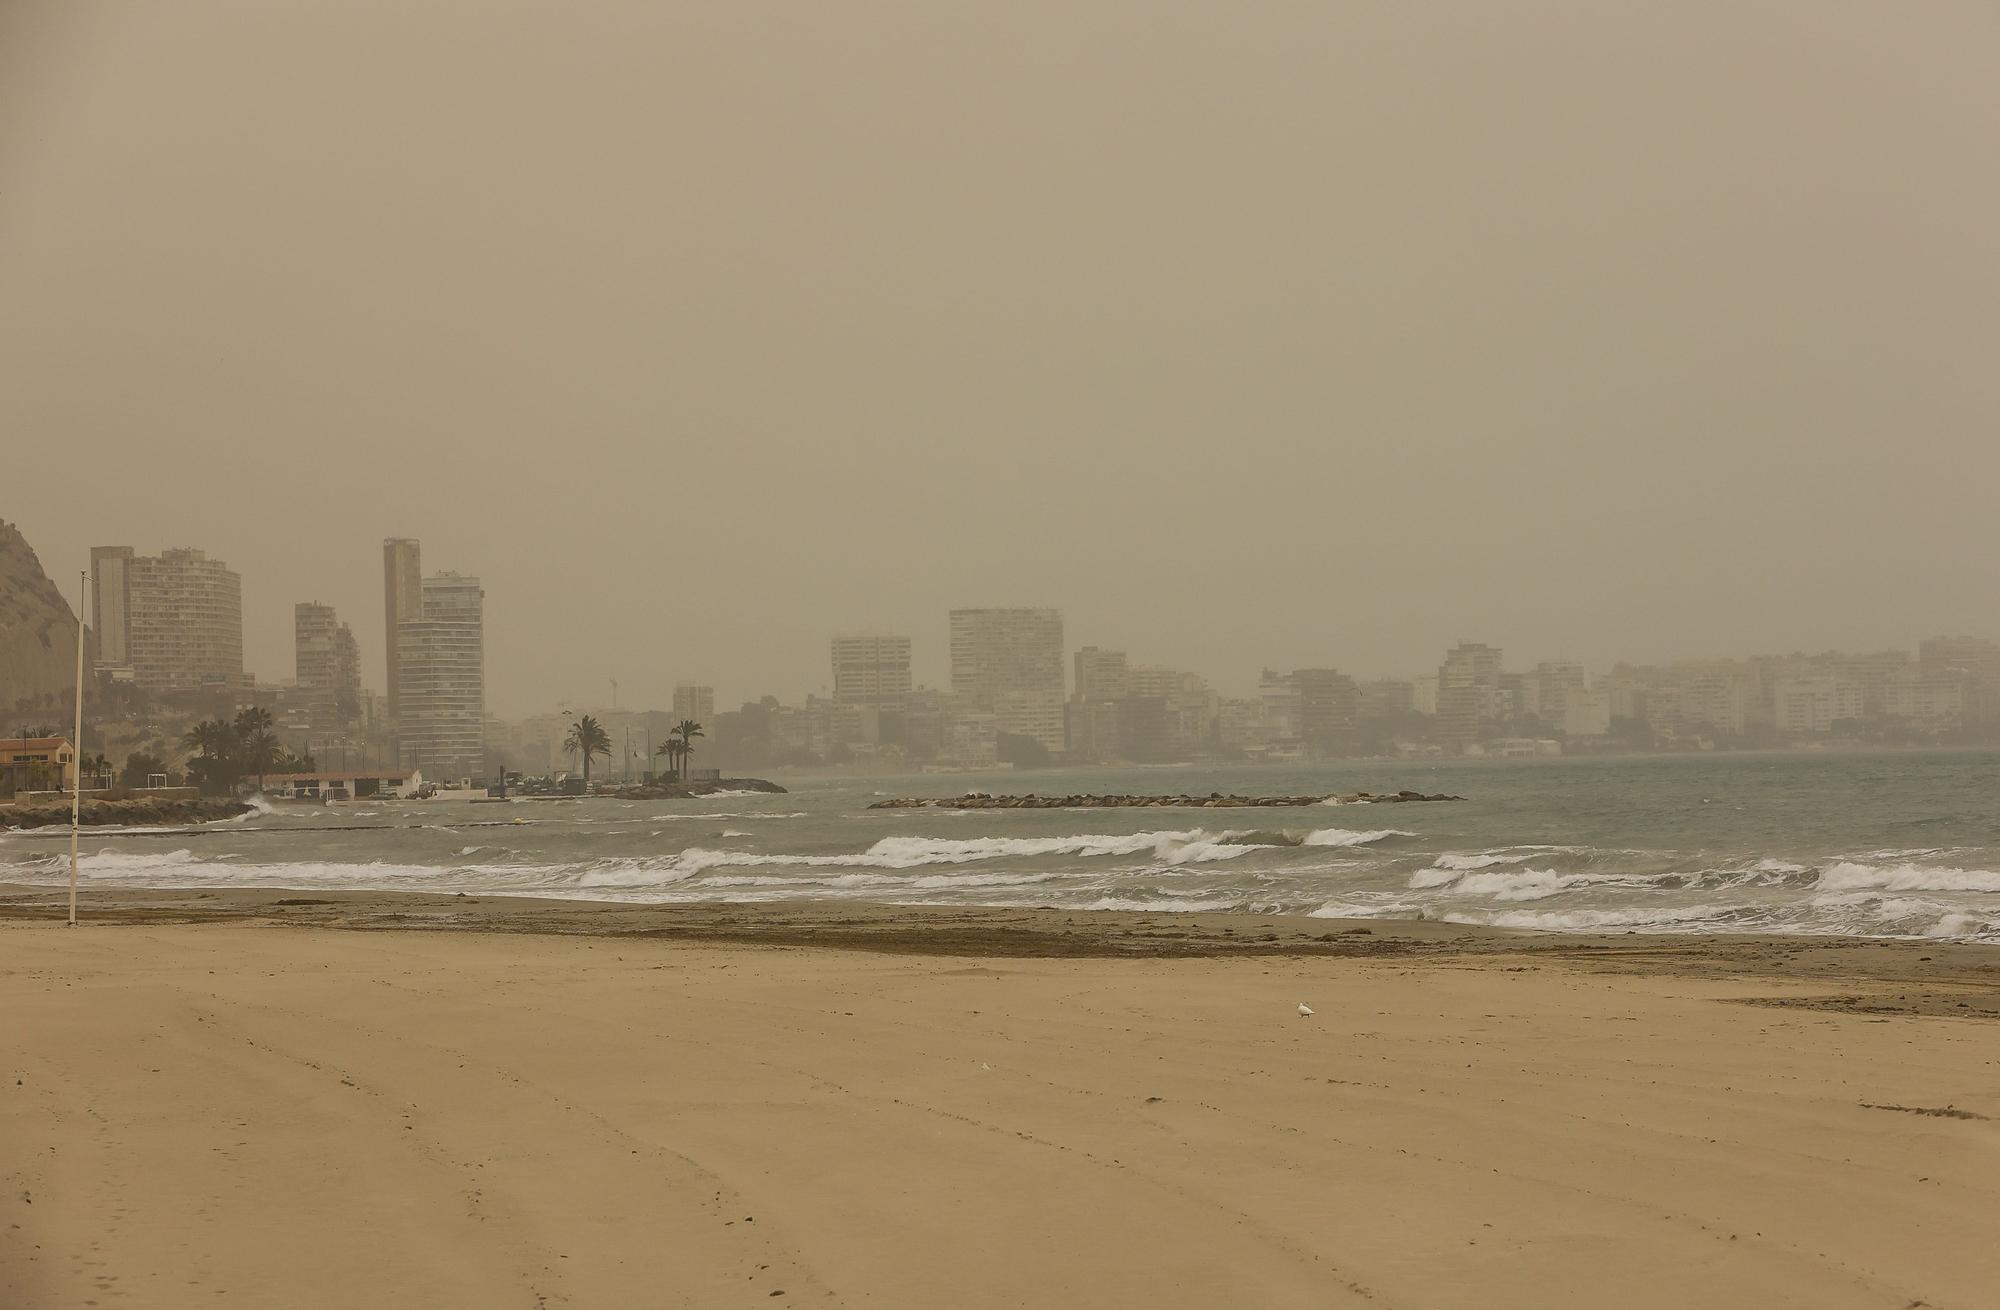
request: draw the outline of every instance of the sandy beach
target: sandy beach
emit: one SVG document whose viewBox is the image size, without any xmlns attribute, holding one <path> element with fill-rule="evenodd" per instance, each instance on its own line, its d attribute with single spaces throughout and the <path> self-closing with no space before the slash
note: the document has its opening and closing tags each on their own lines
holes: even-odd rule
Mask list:
<svg viewBox="0 0 2000 1310">
<path fill-rule="evenodd" d="M 722 906 L 658 910 L 482 898 L 176 892 L 95 894 L 85 928 L 64 930 L 49 891 L 11 889 L 0 905 L 0 1306 L 587 1307 L 804 1304 L 861 1306 L 1974 1307 L 1989 1305 L 2000 1267 L 1989 1233 L 2000 1204 L 2000 957 L 1991 948 L 1843 940 L 1545 936 L 1249 916 Z"/>
</svg>

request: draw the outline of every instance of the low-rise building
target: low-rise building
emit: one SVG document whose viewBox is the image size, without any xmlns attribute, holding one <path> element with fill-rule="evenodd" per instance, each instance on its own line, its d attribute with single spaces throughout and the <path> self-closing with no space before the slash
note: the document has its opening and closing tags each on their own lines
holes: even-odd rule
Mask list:
<svg viewBox="0 0 2000 1310">
<path fill-rule="evenodd" d="M 0 792 L 10 796 L 18 792 L 56 790 L 71 791 L 77 786 L 78 770 L 76 749 L 66 736 L 31 736 L 25 735 L 0 738 Z"/>
</svg>

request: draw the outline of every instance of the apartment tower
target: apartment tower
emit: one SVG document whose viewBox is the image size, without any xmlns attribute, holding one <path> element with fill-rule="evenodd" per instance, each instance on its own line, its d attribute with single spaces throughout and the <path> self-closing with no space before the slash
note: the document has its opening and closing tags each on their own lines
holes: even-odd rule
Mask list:
<svg viewBox="0 0 2000 1310">
<path fill-rule="evenodd" d="M 93 590 L 93 618 L 100 633 L 98 663 L 106 667 L 130 667 L 138 684 L 151 690 L 195 690 L 206 686 L 243 684 L 241 576 L 198 549 L 171 548 L 156 556 L 137 556 L 130 547 L 95 547 L 91 562 L 99 584 Z M 114 634 L 108 643 L 101 634 Z"/>
<path fill-rule="evenodd" d="M 130 668 L 131 567 L 135 552 L 132 547 L 100 547 L 92 548 L 92 610 L 91 625 L 98 637 L 98 666 L 104 668 Z"/>
<path fill-rule="evenodd" d="M 956 609 L 950 613 L 950 654 L 953 691 L 975 710 L 994 714 L 997 732 L 1033 738 L 1054 753 L 1065 747 L 1065 678 L 1062 611 L 1048 608 Z"/>
<path fill-rule="evenodd" d="M 386 705 L 388 720 L 393 730 L 400 713 L 399 626 L 405 621 L 421 617 L 422 603 L 420 543 L 416 540 L 392 538 L 383 541 L 385 589 Z"/>
<path fill-rule="evenodd" d="M 349 625 L 339 621 L 333 607 L 313 602 L 300 602 L 295 607 L 295 679 L 307 709 L 312 732 L 326 734 L 346 732 L 359 720 L 362 706 L 358 644 Z"/>
<path fill-rule="evenodd" d="M 889 635 L 850 635 L 833 637 L 831 645 L 833 699 L 838 703 L 862 705 L 893 712 L 902 709 L 912 690 L 912 646 L 910 637 Z"/>
<path fill-rule="evenodd" d="M 479 578 L 446 572 L 421 579 L 418 615 L 398 621 L 394 668 L 399 700 L 395 726 L 399 763 L 435 781 L 477 776 L 483 772 L 485 735 L 483 644 L 483 592 Z"/>
<path fill-rule="evenodd" d="M 714 723 L 714 690 L 711 686 L 683 683 L 675 686 L 672 702 L 672 716 L 675 723 L 690 719 L 698 724 L 707 725 Z"/>
</svg>

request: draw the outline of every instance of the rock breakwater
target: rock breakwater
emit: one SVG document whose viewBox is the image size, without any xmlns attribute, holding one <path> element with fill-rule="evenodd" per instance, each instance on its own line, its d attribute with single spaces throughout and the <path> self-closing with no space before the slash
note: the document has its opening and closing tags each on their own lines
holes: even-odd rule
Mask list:
<svg viewBox="0 0 2000 1310">
<path fill-rule="evenodd" d="M 82 825 L 154 826 L 186 824 L 233 818 L 251 811 L 252 806 L 239 800 L 220 798 L 139 798 L 123 800 L 84 800 L 78 817 Z M 0 807 L 0 828 L 12 827 L 21 829 L 70 824 L 71 811 L 68 803 L 27 807 Z"/>
<path fill-rule="evenodd" d="M 714 780 L 700 780 L 687 783 L 671 782 L 658 782 L 619 788 L 608 793 L 620 799 L 690 799 L 720 794 L 741 793 L 786 794 L 787 789 L 769 780 L 753 778 L 723 778 Z"/>
</svg>

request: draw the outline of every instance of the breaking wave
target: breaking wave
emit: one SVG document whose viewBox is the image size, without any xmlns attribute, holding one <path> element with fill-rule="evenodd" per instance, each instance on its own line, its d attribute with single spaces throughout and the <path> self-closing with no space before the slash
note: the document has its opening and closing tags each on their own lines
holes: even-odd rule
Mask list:
<svg viewBox="0 0 2000 1310">
<path fill-rule="evenodd" d="M 1830 865 L 1819 874 L 1817 887 L 1827 891 L 1861 890 L 1974 892 L 2000 893 L 2000 872 L 1903 863 L 1887 867 L 1870 866 L 1855 862 L 1842 861 Z"/>
<path fill-rule="evenodd" d="M 1212 826 L 1125 832 L 1048 832 L 1049 826 L 1118 828 L 1119 819 L 935 811 L 948 824 L 853 813 L 793 798 L 800 810 L 670 811 L 645 824 L 637 814 L 500 823 L 432 808 L 386 809 L 379 824 L 213 824 L 167 829 L 89 831 L 80 872 L 87 886 L 376 890 L 558 897 L 650 903 L 808 899 L 1179 912 L 1224 910 L 1341 919 L 1418 919 L 1552 932 L 1758 932 L 2000 942 L 2000 865 L 1990 844 L 1900 848 L 1879 837 L 1851 841 L 1831 852 L 1777 845 L 1719 850 L 1644 847 L 1643 841 L 1589 845 L 1523 840 L 1556 835 L 1504 822 L 1483 842 L 1419 836 L 1406 830 L 1311 826 L 1223 829 L 1224 814 L 1202 815 Z M 54 888 L 67 880 L 67 834 L 0 834 L 0 880 Z M 1268 812 L 1238 822 L 1274 822 Z"/>
</svg>

